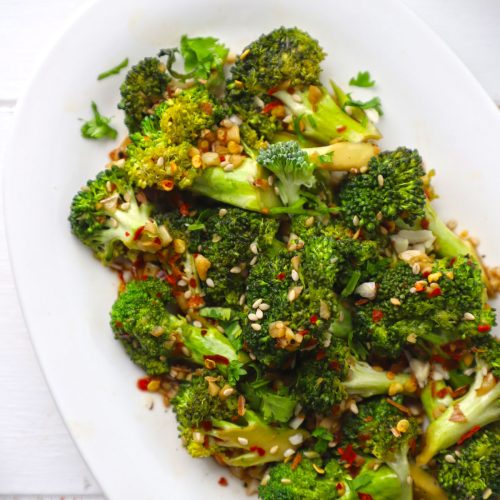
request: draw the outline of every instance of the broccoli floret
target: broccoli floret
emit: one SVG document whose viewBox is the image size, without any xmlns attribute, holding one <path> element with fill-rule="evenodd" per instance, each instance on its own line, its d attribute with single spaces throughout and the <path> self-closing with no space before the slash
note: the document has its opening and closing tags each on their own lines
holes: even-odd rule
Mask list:
<svg viewBox="0 0 500 500">
<path fill-rule="evenodd" d="M 201 381 L 194 377 L 190 382 L 186 382 L 180 393 L 173 402 L 174 406 L 182 405 L 176 409 L 180 431 L 189 453 L 196 457 L 209 456 L 215 453 L 227 466 L 247 467 L 282 460 L 291 453 L 293 454 L 308 436 L 307 431 L 291 429 L 285 426 L 276 426 L 266 423 L 264 419 L 251 409 L 245 408 L 244 415 L 239 414 L 237 402 L 239 395 L 227 382 L 221 375 L 204 377 Z"/>
<path fill-rule="evenodd" d="M 358 414 L 348 413 L 344 419 L 342 427 L 343 439 L 346 444 L 363 453 L 374 455 L 378 459 L 384 461 L 397 475 L 401 483 L 402 494 L 400 498 L 404 500 L 412 498 L 412 489 L 408 479 L 410 475 L 408 457 L 408 452 L 413 445 L 418 434 L 420 427 L 416 418 L 402 413 L 398 407 L 402 402 L 400 395 L 393 398 L 395 405 L 389 403 L 388 399 L 376 396 L 358 403 Z"/>
<path fill-rule="evenodd" d="M 132 360 L 152 375 L 162 374 L 168 372 L 168 361 L 178 359 L 202 365 L 206 359 L 214 358 L 221 362 L 220 367 L 221 371 L 225 371 L 228 364 L 234 360 L 238 360 L 238 354 L 228 339 L 214 327 L 210 326 L 199 328 L 192 325 L 182 316 L 178 316 L 169 311 L 168 307 L 173 305 L 169 286 L 164 280 L 155 279 L 129 282 L 114 304 L 111 311 L 111 326 L 117 339 L 121 341 Z"/>
<path fill-rule="evenodd" d="M 439 482 L 447 493 L 450 500 L 462 500 L 466 498 L 483 498 L 487 491 L 491 492 L 489 498 L 497 498 L 500 494 L 500 481 L 498 473 L 500 469 L 500 429 L 497 425 L 480 431 L 464 442 L 461 446 L 441 452 L 436 458 L 438 471 L 437 475 Z M 451 455 L 452 460 L 448 459 Z"/>
<path fill-rule="evenodd" d="M 125 121 L 130 133 L 139 132 L 142 120 L 149 115 L 152 107 L 163 99 L 163 95 L 171 78 L 166 73 L 166 69 L 163 63 L 157 58 L 145 58 L 130 69 L 125 79 L 120 88 L 121 98 L 118 108 L 124 110 L 125 114 Z"/>
<path fill-rule="evenodd" d="M 336 102 L 327 89 L 320 85 L 310 85 L 307 89 L 299 90 L 292 94 L 286 90 L 279 90 L 273 93 L 273 97 L 278 99 L 285 105 L 286 113 L 294 117 L 293 127 L 298 135 L 314 140 L 321 144 L 329 144 L 334 140 L 339 138 L 353 143 L 357 143 L 371 139 L 379 139 L 381 135 L 374 125 L 370 122 L 363 112 L 360 122 L 349 114 Z"/>
<path fill-rule="evenodd" d="M 335 459 L 328 460 L 323 466 L 321 459 L 304 457 L 295 468 L 290 462 L 272 465 L 259 489 L 259 497 L 263 500 L 318 500 L 339 499 L 352 500 L 362 498 L 372 498 L 376 500 L 392 500 L 401 496 L 401 488 L 399 480 L 395 473 L 387 466 L 380 466 L 374 470 L 375 461 L 369 459 L 359 471 L 355 478 Z M 315 452 L 305 452 L 310 454 Z"/>
<path fill-rule="evenodd" d="M 450 405 L 439 417 L 432 421 L 426 430 L 424 438 L 425 442 L 424 447 L 417 459 L 417 463 L 422 464 L 428 463 L 434 455 L 443 450 L 463 441 L 474 432 L 491 423 L 500 420 L 500 385 L 485 360 L 477 360 L 476 373 L 474 381 L 465 395 L 454 401 Z"/>
<path fill-rule="evenodd" d="M 158 225 L 150 216 L 152 207 L 148 202 L 138 203 L 131 183 L 123 169 L 115 166 L 110 169 L 99 173 L 95 179 L 88 181 L 86 186 L 77 193 L 72 202 L 69 219 L 72 231 L 84 244 L 91 248 L 96 256 L 105 264 L 109 264 L 127 255 L 127 250 L 133 250 L 153 253 L 168 245 L 171 241 L 171 237 L 165 225 Z"/>
<path fill-rule="evenodd" d="M 277 243 L 267 253 L 261 254 L 255 265 L 250 268 L 247 284 L 246 301 L 249 311 L 248 321 L 243 328 L 243 339 L 248 350 L 256 356 L 258 361 L 267 365 L 282 366 L 292 353 L 303 348 L 311 349 L 320 342 L 324 341 L 329 328 L 338 317 L 337 297 L 333 291 L 319 287 L 316 283 L 304 281 L 300 275 L 299 259 L 297 255 Z M 254 309 L 259 308 L 260 313 Z"/>
<path fill-rule="evenodd" d="M 417 386 L 411 375 L 401 373 L 389 378 L 387 372 L 373 369 L 368 363 L 355 359 L 346 343 L 339 339 L 332 339 L 332 342 L 328 348 L 318 351 L 314 358 L 304 357 L 298 365 L 297 370 L 297 378 L 294 388 L 294 393 L 301 404 L 306 410 L 326 413 L 332 409 L 334 405 L 339 404 L 350 395 L 360 396 L 364 398 L 376 395 L 400 392 L 410 394 L 416 391 Z"/>
<path fill-rule="evenodd" d="M 345 178 L 340 187 L 339 198 L 341 211 L 347 225 L 355 229 L 362 228 L 369 232 L 374 232 L 383 221 L 390 221 L 401 220 L 407 223 L 412 223 L 424 216 L 425 196 L 422 178 L 424 171 L 421 158 L 416 150 L 410 150 L 403 147 L 396 150 L 384 152 L 369 161 L 367 173 L 358 174 L 350 174 Z"/>
</svg>

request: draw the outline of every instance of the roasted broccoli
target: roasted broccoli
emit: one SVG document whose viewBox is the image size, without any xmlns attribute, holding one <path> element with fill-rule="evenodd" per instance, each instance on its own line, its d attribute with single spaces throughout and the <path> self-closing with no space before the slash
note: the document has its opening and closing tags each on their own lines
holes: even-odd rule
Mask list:
<svg viewBox="0 0 500 500">
<path fill-rule="evenodd" d="M 101 172 L 75 195 L 72 202 L 69 219 L 73 233 L 86 245 L 91 248 L 96 256 L 105 264 L 115 263 L 121 258 L 126 257 L 128 250 L 147 252 L 153 253 L 169 245 L 172 239 L 165 225 L 158 225 L 150 216 L 153 206 L 148 202 L 138 202 L 133 186 L 123 169 L 115 166 L 110 169 Z"/>
</svg>

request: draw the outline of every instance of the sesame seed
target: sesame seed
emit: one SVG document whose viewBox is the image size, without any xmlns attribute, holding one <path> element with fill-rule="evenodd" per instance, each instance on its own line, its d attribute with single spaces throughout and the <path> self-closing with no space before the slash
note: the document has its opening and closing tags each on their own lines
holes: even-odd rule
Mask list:
<svg viewBox="0 0 500 500">
<path fill-rule="evenodd" d="M 215 243 L 216 243 L 222 240 L 222 237 L 220 235 L 216 234 L 215 233 L 212 237 L 212 242 Z"/>
<path fill-rule="evenodd" d="M 183 287 L 187 285 L 186 281 L 184 279 L 180 279 L 177 283 L 178 286 Z"/>
<path fill-rule="evenodd" d="M 393 296 L 390 300 L 391 304 L 397 306 L 401 305 L 401 301 L 398 299 L 394 297 Z"/>
<path fill-rule="evenodd" d="M 247 444 L 249 443 L 248 439 L 247 439 L 243 437 L 239 437 L 237 438 L 240 445 L 241 444 L 243 446 L 249 445 Z"/>
<path fill-rule="evenodd" d="M 181 350 L 184 356 L 189 357 L 191 356 L 191 352 L 189 350 L 186 346 L 183 346 Z"/>
<path fill-rule="evenodd" d="M 269 451 L 270 454 L 275 454 L 278 450 L 279 449 L 278 445 L 275 445 L 271 447 Z"/>
<path fill-rule="evenodd" d="M 242 294 L 239 299 L 239 305 L 243 305 L 244 304 L 246 299 L 246 295 L 244 294 Z"/>
<path fill-rule="evenodd" d="M 302 102 L 302 98 L 298 93 L 294 93 L 293 95 L 292 93 L 292 98 L 294 101 L 299 103 Z"/>
<path fill-rule="evenodd" d="M 475 320 L 475 316 L 472 314 L 468 312 L 465 312 L 463 316 L 463 320 L 468 321 L 473 321 Z"/>
<path fill-rule="evenodd" d="M 120 205 L 120 209 L 123 211 L 128 211 L 130 207 L 130 203 L 129 202 L 125 202 Z"/>
<path fill-rule="evenodd" d="M 492 488 L 488 488 L 483 492 L 482 499 L 484 500 L 488 499 L 492 494 L 493 493 L 491 489 Z"/>
<path fill-rule="evenodd" d="M 359 218 L 356 214 L 353 218 L 353 222 L 352 220 L 354 226 L 358 226 L 360 222 Z"/>
<path fill-rule="evenodd" d="M 292 435 L 293 436 L 289 437 L 289 441 L 291 444 L 295 446 L 300 445 L 303 441 L 303 435 L 300 433 L 296 433 L 298 434 Z"/>
<path fill-rule="evenodd" d="M 253 254 L 257 255 L 258 253 L 258 247 L 256 242 L 252 242 L 250 245 L 250 249 Z"/>
<path fill-rule="evenodd" d="M 288 293 L 287 297 L 290 302 L 294 301 L 295 299 L 296 298 L 294 289 L 291 289 Z"/>
<path fill-rule="evenodd" d="M 198 328 L 202 328 L 203 325 L 202 324 L 199 320 L 195 320 L 194 322 L 193 320 L 193 326 L 197 327 Z"/>
<path fill-rule="evenodd" d="M 419 274 L 420 270 L 420 265 L 418 263 L 414 263 L 412 266 L 412 271 L 415 275 Z"/>
<path fill-rule="evenodd" d="M 268 180 L 268 182 L 269 186 L 273 186 L 274 182 L 274 176 L 270 175 L 267 180 Z"/>
<path fill-rule="evenodd" d="M 226 172 L 229 172 L 234 170 L 234 165 L 230 163 L 229 163 L 222 169 Z"/>
<path fill-rule="evenodd" d="M 279 187 L 278 186 L 274 186 L 274 190 L 275 194 L 279 195 L 280 193 Z"/>
<path fill-rule="evenodd" d="M 266 303 L 263 303 L 259 305 L 259 309 L 263 310 L 261 311 L 266 311 L 270 309 L 270 305 Z"/>
<path fill-rule="evenodd" d="M 354 414 L 358 414 L 359 412 L 359 410 L 355 401 L 352 401 L 349 406 L 349 410 Z"/>
<path fill-rule="evenodd" d="M 411 343 L 415 344 L 417 341 L 417 335 L 414 333 L 410 333 L 407 337 L 406 341 L 407 340 L 410 344 Z"/>
<path fill-rule="evenodd" d="M 390 429 L 392 433 L 395 437 L 400 437 L 401 435 L 401 434 L 396 428 L 392 427 L 390 428 L 392 429 Z"/>
<path fill-rule="evenodd" d="M 207 278 L 205 284 L 206 282 L 206 285 L 210 288 L 214 288 L 215 285 L 213 280 L 211 278 Z"/>
<path fill-rule="evenodd" d="M 282 478 L 281 481 L 282 484 L 290 484 L 292 483 L 291 479 L 287 478 Z"/>
<path fill-rule="evenodd" d="M 248 315 L 248 319 L 251 321 L 257 321 L 258 319 L 257 315 L 253 313 L 251 313 Z"/>
<path fill-rule="evenodd" d="M 256 315 L 259 320 L 263 318 L 264 315 L 262 310 L 261 309 L 257 309 L 255 315 L 256 313 Z"/>
<path fill-rule="evenodd" d="M 364 165 L 365 166 L 360 167 L 359 171 L 361 171 L 359 172 L 363 174 L 366 173 L 368 170 L 368 166 Z"/>
<path fill-rule="evenodd" d="M 160 157 L 160 159 L 159 157 L 156 163 L 157 166 L 163 166 L 165 161 L 164 157 Z"/>
<path fill-rule="evenodd" d="M 283 118 L 283 122 L 287 124 L 291 123 L 293 119 L 292 115 L 290 114 L 288 115 L 287 115 Z"/>
<path fill-rule="evenodd" d="M 222 396 L 228 397 L 229 396 L 233 394 L 235 390 L 231 387 L 229 387 L 221 391 Z"/>
<path fill-rule="evenodd" d="M 257 309 L 262 304 L 263 300 L 264 299 L 260 298 L 256 300 L 255 300 L 253 304 L 252 303 L 252 308 Z"/>
<path fill-rule="evenodd" d="M 450 454 L 446 454 L 448 455 L 445 455 L 444 460 L 449 463 L 456 463 L 456 460 L 454 456 Z"/>
<path fill-rule="evenodd" d="M 270 475 L 268 473 L 263 476 L 263 477 L 260 484 L 263 486 L 266 486 L 268 483 L 270 479 Z"/>
<path fill-rule="evenodd" d="M 384 185 L 384 178 L 380 173 L 377 177 L 377 181 L 380 187 L 383 187 Z"/>
<path fill-rule="evenodd" d="M 417 292 L 415 287 L 411 287 L 410 289 L 410 293 L 414 294 L 418 293 Z"/>
<path fill-rule="evenodd" d="M 234 274 L 238 274 L 241 273 L 242 270 L 241 267 L 237 266 L 235 266 L 230 269 L 230 272 Z"/>
<path fill-rule="evenodd" d="M 184 292 L 184 297 L 187 299 L 191 298 L 192 295 L 192 291 L 190 290 L 188 290 Z"/>
<path fill-rule="evenodd" d="M 292 269 L 291 276 L 293 281 L 298 281 L 299 277 L 299 276 L 298 272 L 294 269 Z"/>
<path fill-rule="evenodd" d="M 254 331 L 260 331 L 262 328 L 260 324 L 258 323 L 253 323 L 252 322 L 251 327 Z"/>
<path fill-rule="evenodd" d="M 256 254 L 251 260 L 249 263 L 250 266 L 254 266 L 256 263 L 258 259 L 258 257 Z"/>
<path fill-rule="evenodd" d="M 222 207 L 219 211 L 219 216 L 222 217 L 226 215 L 227 213 L 227 209 L 223 208 Z"/>
<path fill-rule="evenodd" d="M 295 453 L 295 450 L 291 448 L 290 448 L 286 450 L 285 451 L 283 454 L 284 457 L 287 458 L 291 456 Z"/>
<path fill-rule="evenodd" d="M 446 224 L 449 229 L 453 231 L 454 230 L 456 229 L 457 225 L 458 225 L 456 220 L 449 220 Z"/>
</svg>

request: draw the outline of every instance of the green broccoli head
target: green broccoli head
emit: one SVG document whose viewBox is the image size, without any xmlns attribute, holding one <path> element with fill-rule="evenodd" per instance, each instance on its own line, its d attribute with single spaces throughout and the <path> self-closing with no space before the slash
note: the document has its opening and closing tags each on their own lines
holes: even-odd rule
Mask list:
<svg viewBox="0 0 500 500">
<path fill-rule="evenodd" d="M 118 108 L 124 110 L 125 114 L 125 122 L 131 134 L 140 130 L 143 119 L 149 115 L 153 106 L 162 100 L 170 79 L 166 71 L 165 65 L 156 58 L 145 58 L 130 69 L 125 79 L 120 88 L 121 98 Z"/>
<path fill-rule="evenodd" d="M 294 141 L 288 141 L 270 145 L 268 148 L 261 150 L 256 161 L 269 170 L 277 177 L 278 181 L 276 187 L 279 191 L 280 198 L 285 205 L 290 205 L 297 201 L 300 197 L 300 191 L 302 187 L 310 188 L 315 185 L 316 179 L 314 175 L 315 166 L 305 151 L 301 149 L 298 143 Z"/>
<path fill-rule="evenodd" d="M 147 202 L 140 203 L 137 199 L 131 183 L 124 170 L 115 166 L 100 173 L 75 195 L 72 202 L 69 219 L 73 233 L 86 245 L 91 248 L 97 257 L 104 263 L 108 264 L 126 256 L 128 250 L 140 251 L 153 253 L 168 245 L 171 241 L 171 236 L 165 226 L 156 224 L 150 217 L 152 206 Z"/>
<path fill-rule="evenodd" d="M 263 94 L 285 82 L 292 86 L 300 86 L 318 83 L 321 70 L 320 64 L 326 55 L 316 40 L 312 39 L 309 34 L 296 28 L 289 28 L 281 27 L 267 34 L 262 35 L 244 49 L 235 64 L 231 69 L 231 80 L 229 84 L 229 89 L 237 82 L 242 82 L 244 91 L 252 95 Z"/>
<path fill-rule="evenodd" d="M 403 147 L 393 151 L 384 152 L 369 161 L 367 173 L 358 174 L 349 174 L 341 184 L 339 195 L 340 206 L 344 218 L 347 225 L 353 228 L 363 228 L 369 232 L 374 232 L 383 221 L 394 221 L 398 219 L 410 224 L 424 216 L 425 196 L 422 178 L 424 171 L 421 158 L 416 150 L 410 150 Z"/>
<path fill-rule="evenodd" d="M 480 431 L 475 434 L 461 445 L 441 452 L 436 458 L 437 464 L 437 479 L 446 492 L 450 500 L 461 500 L 465 498 L 482 498 L 487 492 L 491 492 L 490 498 L 500 497 L 500 481 L 498 473 L 500 469 L 500 429 L 497 425 Z"/>
<path fill-rule="evenodd" d="M 178 359 L 204 366 L 204 360 L 214 358 L 224 361 L 220 366 L 221 371 L 226 371 L 226 367 L 230 362 L 238 359 L 238 354 L 228 339 L 214 327 L 199 328 L 187 322 L 186 318 L 173 314 L 168 308 L 172 303 L 169 285 L 163 280 L 157 279 L 148 279 L 129 282 L 112 307 L 111 316 L 111 326 L 117 339 L 121 341 L 132 360 L 151 375 L 167 373 L 169 361 Z"/>
</svg>

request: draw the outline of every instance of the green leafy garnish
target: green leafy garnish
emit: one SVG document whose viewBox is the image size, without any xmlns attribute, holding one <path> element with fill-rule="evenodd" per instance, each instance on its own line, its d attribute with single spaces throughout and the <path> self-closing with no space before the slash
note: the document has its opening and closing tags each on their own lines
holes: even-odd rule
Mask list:
<svg viewBox="0 0 500 500">
<path fill-rule="evenodd" d="M 190 38 L 185 35 L 181 37 L 180 50 L 184 60 L 184 67 L 185 71 L 191 74 L 194 78 L 203 79 L 208 79 L 214 70 L 218 73 L 222 73 L 222 68 L 229 52 L 228 48 L 219 42 L 217 38 L 211 37 L 196 37 Z"/>
<path fill-rule="evenodd" d="M 110 126 L 111 118 L 104 117 L 98 111 L 96 103 L 93 101 L 91 105 L 94 116 L 91 120 L 86 121 L 81 128 L 81 133 L 84 138 L 97 140 L 96 139 L 106 138 L 116 139 L 117 135 L 117 132 L 114 128 Z"/>
<path fill-rule="evenodd" d="M 356 77 L 351 78 L 349 82 L 349 85 L 353 86 L 362 87 L 372 87 L 375 85 L 375 81 L 371 79 L 371 75 L 370 75 L 369 71 L 359 71 Z"/>
<path fill-rule="evenodd" d="M 365 102 L 357 100 L 353 100 L 349 94 L 344 106 L 349 106 L 354 107 L 365 110 L 368 109 L 374 109 L 381 117 L 383 114 L 380 98 L 379 97 L 375 97 Z"/>
<path fill-rule="evenodd" d="M 118 74 L 121 70 L 127 67 L 129 63 L 129 59 L 125 58 L 123 61 L 116 66 L 106 71 L 99 74 L 97 78 L 99 81 L 104 79 L 110 76 Z"/>
<path fill-rule="evenodd" d="M 228 368 L 227 375 L 228 381 L 231 386 L 235 386 L 241 377 L 247 374 L 247 371 L 243 367 L 243 363 L 237 360 L 234 360 L 229 363 Z"/>
<path fill-rule="evenodd" d="M 200 316 L 218 320 L 222 321 L 226 321 L 230 320 L 232 315 L 232 311 L 230 308 L 220 307 L 205 307 L 199 310 Z"/>
<path fill-rule="evenodd" d="M 321 454 L 325 453 L 328 449 L 328 443 L 333 440 L 333 434 L 325 428 L 321 427 L 317 427 L 312 433 L 313 438 L 314 437 L 318 439 L 314 446 L 314 450 L 318 453 Z"/>
</svg>

